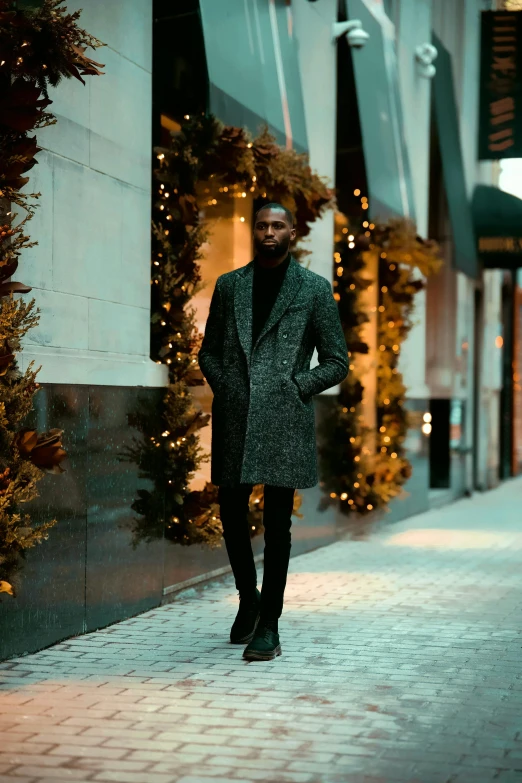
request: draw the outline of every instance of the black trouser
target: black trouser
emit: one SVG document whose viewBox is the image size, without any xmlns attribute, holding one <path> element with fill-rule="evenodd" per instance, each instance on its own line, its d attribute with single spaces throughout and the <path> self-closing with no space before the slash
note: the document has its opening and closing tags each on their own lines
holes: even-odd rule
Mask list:
<svg viewBox="0 0 522 783">
<path fill-rule="evenodd" d="M 265 484 L 264 489 L 264 509 L 263 514 L 264 536 L 264 566 L 261 596 L 261 616 L 266 619 L 277 619 L 282 615 L 284 591 L 286 584 L 291 545 L 291 517 L 293 506 L 295 489 Z M 242 596 L 254 593 L 257 583 L 257 574 L 252 550 L 248 520 L 249 500 L 254 486 L 250 484 L 240 484 L 233 487 L 218 487 L 218 498 L 225 542 L 237 589 Z"/>
</svg>

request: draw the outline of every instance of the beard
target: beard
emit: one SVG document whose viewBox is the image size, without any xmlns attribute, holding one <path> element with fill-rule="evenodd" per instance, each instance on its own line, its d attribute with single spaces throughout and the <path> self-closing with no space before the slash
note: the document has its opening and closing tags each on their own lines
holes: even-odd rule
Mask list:
<svg viewBox="0 0 522 783">
<path fill-rule="evenodd" d="M 258 255 L 266 259 L 278 258 L 287 254 L 290 246 L 290 238 L 287 238 L 273 244 L 265 245 L 262 241 L 255 239 L 253 244 Z"/>
</svg>

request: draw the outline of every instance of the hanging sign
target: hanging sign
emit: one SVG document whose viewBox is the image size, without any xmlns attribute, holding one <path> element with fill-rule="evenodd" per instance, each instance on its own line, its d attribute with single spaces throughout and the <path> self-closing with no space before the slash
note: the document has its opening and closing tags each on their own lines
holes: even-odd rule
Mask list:
<svg viewBox="0 0 522 783">
<path fill-rule="evenodd" d="M 498 11 L 482 11 L 481 32 L 480 103 L 479 126 L 479 160 L 485 160 L 522 157 L 522 12 Z"/>
</svg>

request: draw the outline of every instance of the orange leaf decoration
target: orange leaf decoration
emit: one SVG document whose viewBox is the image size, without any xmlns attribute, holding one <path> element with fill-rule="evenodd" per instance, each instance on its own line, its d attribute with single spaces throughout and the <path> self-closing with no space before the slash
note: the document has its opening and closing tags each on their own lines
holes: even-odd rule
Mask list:
<svg viewBox="0 0 522 783">
<path fill-rule="evenodd" d="M 14 596 L 13 588 L 12 588 L 11 584 L 3 580 L 0 580 L 0 593 L 6 593 L 9 595 Z"/>
<path fill-rule="evenodd" d="M 198 215 L 198 208 L 196 199 L 192 194 L 187 194 L 179 198 L 179 204 L 182 211 L 182 217 L 184 222 L 189 225 L 193 225 Z"/>
<path fill-rule="evenodd" d="M 15 358 L 15 355 L 12 353 L 8 353 L 0 357 L 0 376 L 4 376 Z"/>
<path fill-rule="evenodd" d="M 29 460 L 37 467 L 49 473 L 61 473 L 65 470 L 59 465 L 67 455 L 62 446 L 61 439 L 64 430 L 53 429 L 46 433 L 39 434 L 33 430 L 25 430 L 20 432 L 16 437 L 14 442 L 22 457 Z"/>
</svg>

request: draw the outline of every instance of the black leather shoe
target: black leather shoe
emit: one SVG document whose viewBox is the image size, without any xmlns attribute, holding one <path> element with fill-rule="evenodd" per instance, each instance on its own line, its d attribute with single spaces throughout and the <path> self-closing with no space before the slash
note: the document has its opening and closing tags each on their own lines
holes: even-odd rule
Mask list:
<svg viewBox="0 0 522 783">
<path fill-rule="evenodd" d="M 253 638 L 256 627 L 259 620 L 261 595 L 257 588 L 254 596 L 248 596 L 240 597 L 240 603 L 238 611 L 230 633 L 230 642 L 234 644 L 242 644 L 250 642 Z"/>
<path fill-rule="evenodd" d="M 246 660 L 271 660 L 281 654 L 281 649 L 278 631 L 278 625 L 277 621 L 265 620 L 261 620 L 256 629 L 253 638 L 244 651 L 243 656 Z"/>
</svg>

